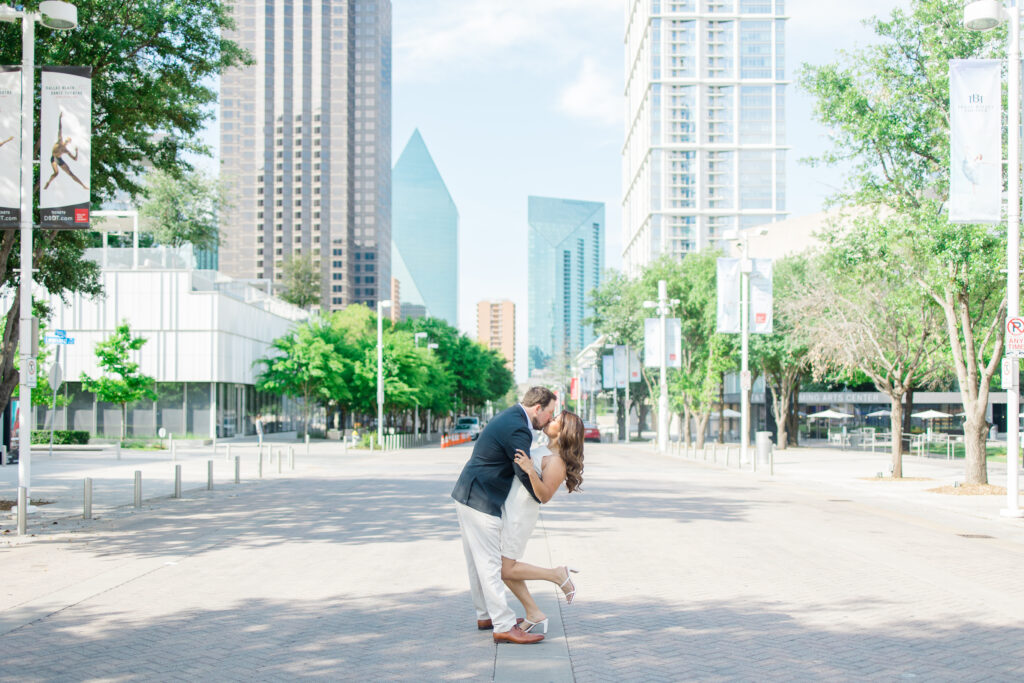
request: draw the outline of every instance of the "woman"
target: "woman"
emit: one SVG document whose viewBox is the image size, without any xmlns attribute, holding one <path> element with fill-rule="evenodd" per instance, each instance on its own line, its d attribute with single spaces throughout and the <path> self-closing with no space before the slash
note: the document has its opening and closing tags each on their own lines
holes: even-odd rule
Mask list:
<svg viewBox="0 0 1024 683">
<path fill-rule="evenodd" d="M 525 580 L 547 580 L 560 587 L 568 602 L 572 604 L 576 590 L 570 574 L 577 571 L 569 567 L 544 568 L 520 562 L 538 517 L 540 504 L 550 501 L 563 482 L 570 493 L 578 489 L 582 481 L 584 432 L 582 420 L 571 412 L 563 411 L 543 429 L 549 440 L 549 448 L 541 446 L 532 449 L 532 457 L 517 448 L 515 462 L 528 475 L 539 504 L 516 477 L 502 509 L 502 579 L 526 609 L 526 617 L 519 627 L 527 633 L 535 629 L 547 633 L 548 619 L 535 602 L 525 584 Z"/>
</svg>

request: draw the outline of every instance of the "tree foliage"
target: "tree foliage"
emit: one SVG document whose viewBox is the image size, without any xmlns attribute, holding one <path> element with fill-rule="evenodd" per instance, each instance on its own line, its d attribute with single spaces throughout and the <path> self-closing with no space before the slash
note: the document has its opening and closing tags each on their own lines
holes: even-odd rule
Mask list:
<svg viewBox="0 0 1024 683">
<path fill-rule="evenodd" d="M 311 256 L 307 254 L 295 254 L 284 261 L 282 282 L 283 290 L 280 295 L 284 300 L 304 309 L 308 308 L 321 301 L 321 276 L 319 270 L 315 267 Z"/>
<path fill-rule="evenodd" d="M 147 199 L 141 206 L 142 229 L 151 233 L 157 242 L 165 246 L 178 247 L 187 243 L 201 250 L 212 251 L 221 243 L 219 225 L 221 212 L 229 205 L 224 186 L 217 178 L 212 178 L 200 171 L 186 171 L 177 176 L 170 172 L 155 170 L 147 174 L 145 192 Z"/>
<path fill-rule="evenodd" d="M 144 399 L 156 400 L 157 395 L 154 389 L 155 379 L 140 372 L 138 364 L 130 359 L 130 352 L 140 350 L 148 339 L 133 336 L 128 322 L 124 321 L 116 327 L 112 337 L 95 345 L 95 353 L 99 366 L 104 374 L 94 379 L 83 372 L 80 377 L 85 391 L 95 393 L 100 401 L 120 404 L 122 409 L 121 438 L 126 437 L 127 419 L 127 404 Z"/>
</svg>

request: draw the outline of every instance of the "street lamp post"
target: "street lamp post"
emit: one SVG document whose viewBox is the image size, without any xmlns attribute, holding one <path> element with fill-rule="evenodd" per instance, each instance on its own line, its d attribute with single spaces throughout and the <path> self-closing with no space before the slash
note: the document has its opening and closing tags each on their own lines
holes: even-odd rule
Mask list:
<svg viewBox="0 0 1024 683">
<path fill-rule="evenodd" d="M 415 404 L 414 413 L 414 438 L 419 438 L 419 419 L 418 400 L 414 399 Z M 421 338 L 425 340 L 428 336 L 428 332 L 416 332 L 414 335 L 414 347 L 418 349 L 418 343 Z"/>
<path fill-rule="evenodd" d="M 658 417 L 658 451 L 665 454 L 668 449 L 668 431 L 669 425 L 667 379 L 667 327 L 666 318 L 672 305 L 678 304 L 679 300 L 674 299 L 670 300 L 667 295 L 667 282 L 659 279 L 658 286 L 658 301 L 645 301 L 642 305 L 646 308 L 653 308 L 660 318 L 660 357 L 659 361 L 660 373 L 660 385 Z"/>
<path fill-rule="evenodd" d="M 380 300 L 377 304 L 377 402 L 378 412 L 377 419 L 378 445 L 383 445 L 383 422 L 384 400 L 383 363 L 383 308 L 391 308 L 392 302 L 389 300 Z"/>
<path fill-rule="evenodd" d="M 73 4 L 57 0 L 48 0 L 40 3 L 38 12 L 20 11 L 8 6 L 0 6 L 0 21 L 22 21 L 22 115 L 20 225 L 20 316 L 19 353 L 20 361 L 19 384 L 20 411 L 19 430 L 19 486 L 25 489 L 25 506 L 30 499 L 31 477 L 31 392 L 28 369 L 32 356 L 32 331 L 33 325 L 31 301 L 33 284 L 33 226 L 32 222 L 33 158 L 34 61 L 34 38 L 36 21 L 51 29 L 68 30 L 77 27 L 77 9 Z M 23 528 L 26 511 L 19 507 L 19 530 Z"/>
<path fill-rule="evenodd" d="M 1020 312 L 1020 186 L 1021 175 L 1020 156 L 1020 126 L 1021 110 L 1020 87 L 1020 8 L 1015 2 L 1011 8 L 1005 8 L 995 0 L 976 0 L 964 8 L 964 25 L 971 30 L 989 30 L 1008 20 L 1008 144 L 1007 266 L 1007 318 L 1019 317 Z M 1007 507 L 1000 512 L 1007 517 L 1020 517 L 1024 515 L 1018 504 L 1019 492 L 1019 416 L 1020 412 L 1019 359 L 1011 356 L 1008 360 L 1010 367 L 1010 385 L 1007 389 Z"/>
</svg>

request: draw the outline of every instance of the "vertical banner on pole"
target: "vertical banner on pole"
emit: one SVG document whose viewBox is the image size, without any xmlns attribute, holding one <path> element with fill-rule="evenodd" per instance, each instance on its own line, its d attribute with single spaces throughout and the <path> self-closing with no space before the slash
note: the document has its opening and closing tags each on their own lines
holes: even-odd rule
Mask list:
<svg viewBox="0 0 1024 683">
<path fill-rule="evenodd" d="M 602 389 L 612 389 L 616 388 L 614 358 L 612 355 L 606 355 L 602 357 Z"/>
<path fill-rule="evenodd" d="M 644 363 L 646 367 L 653 367 L 660 368 L 661 340 L 661 323 L 660 318 L 646 318 L 645 323 L 645 348 Z M 672 368 L 681 368 L 681 321 L 677 318 L 667 318 L 665 331 L 666 337 L 666 366 Z"/>
<path fill-rule="evenodd" d="M 750 276 L 750 293 L 751 299 L 749 328 L 752 333 L 765 334 L 771 334 L 773 330 L 773 302 L 772 279 L 772 259 L 752 259 L 752 268 Z"/>
<path fill-rule="evenodd" d="M 88 228 L 90 223 L 91 115 L 91 67 L 61 67 L 45 66 L 41 68 L 40 161 L 40 226 L 51 228 Z"/>
<path fill-rule="evenodd" d="M 1001 63 L 997 60 L 968 60 L 950 60 L 950 123 L 951 127 L 949 221 L 955 223 L 1001 223 L 1002 203 Z"/>
<path fill-rule="evenodd" d="M 639 352 L 635 349 L 630 351 L 629 356 L 629 383 L 641 382 L 641 366 L 639 358 Z"/>
<path fill-rule="evenodd" d="M 618 345 L 614 347 L 613 354 L 614 358 L 615 382 L 616 388 L 625 388 L 628 377 L 628 370 L 626 352 L 626 347 L 623 345 Z"/>
<path fill-rule="evenodd" d="M 740 258 L 718 258 L 716 270 L 717 300 L 717 325 L 716 332 L 721 333 L 741 333 L 740 295 L 741 291 Z"/>
<path fill-rule="evenodd" d="M 570 399 L 575 400 L 579 400 L 580 394 L 579 384 L 579 380 L 576 376 L 570 379 Z"/>
<path fill-rule="evenodd" d="M 21 66 L 0 66 L 0 227 L 6 228 L 19 227 L 21 214 L 20 178 L 21 164 L 21 95 L 22 89 Z"/>
</svg>

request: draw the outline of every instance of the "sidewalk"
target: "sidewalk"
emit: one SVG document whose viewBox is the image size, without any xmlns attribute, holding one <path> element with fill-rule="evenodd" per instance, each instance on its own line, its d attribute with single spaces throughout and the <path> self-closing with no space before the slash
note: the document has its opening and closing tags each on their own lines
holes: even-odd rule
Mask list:
<svg viewBox="0 0 1024 683">
<path fill-rule="evenodd" d="M 76 510 L 79 477 L 144 469 L 157 494 L 138 510 L 129 506 L 107 509 L 99 520 L 83 522 L 41 511 L 29 521 L 29 537 L 0 537 L 4 583 L 0 595 L 0 680 L 518 680 L 587 681 L 680 680 L 1020 680 L 1024 667 L 1024 587 L 1017 576 L 1024 557 L 1024 521 L 998 516 L 1006 497 L 953 497 L 924 491 L 962 476 L 962 463 L 907 458 L 906 475 L 932 477 L 927 483 L 870 481 L 889 459 L 881 454 L 802 449 L 777 452 L 775 476 L 659 454 L 648 444 L 587 444 L 583 490 L 568 496 L 563 490 L 543 509 L 524 561 L 545 566 L 577 565 L 577 601 L 569 606 L 550 583 L 530 585 L 552 623 L 547 640 L 536 646 L 493 645 L 489 632 L 477 632 L 449 491 L 472 447 L 414 449 L 390 453 L 340 452 L 335 441 L 296 447 L 296 469 L 253 478 L 254 450 L 239 486 L 219 478 L 213 491 L 205 491 L 205 450 L 186 455 L 202 475 L 180 501 L 155 487 L 161 473 L 174 466 L 165 458 L 94 462 L 83 456 L 33 462 L 33 484 L 67 510 Z M 4 488 L 17 481 L 14 467 L 0 473 Z"/>
</svg>

